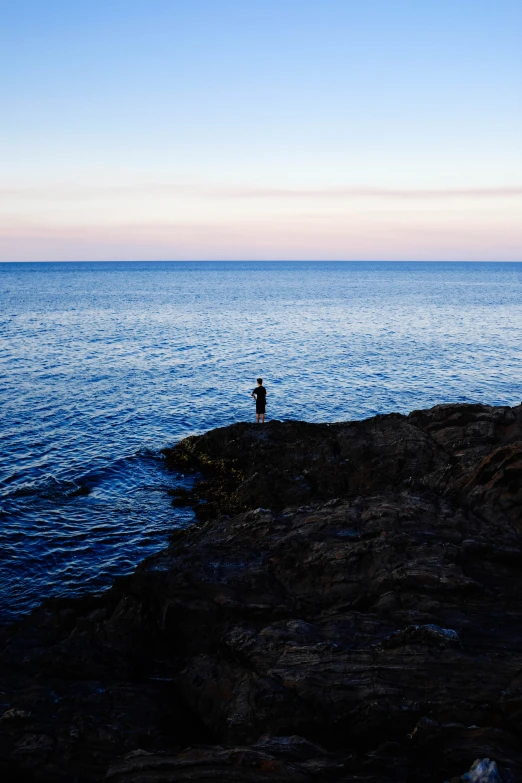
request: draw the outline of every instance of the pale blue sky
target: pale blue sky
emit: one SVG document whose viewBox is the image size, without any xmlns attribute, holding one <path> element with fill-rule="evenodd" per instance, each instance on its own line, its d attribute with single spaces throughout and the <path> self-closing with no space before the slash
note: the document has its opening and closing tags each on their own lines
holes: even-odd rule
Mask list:
<svg viewBox="0 0 522 783">
<path fill-rule="evenodd" d="M 0 2 L 0 77 L 2 84 L 2 120 L 0 124 L 0 260 L 192 258 L 376 258 L 522 260 L 522 2 L 511 0 L 251 0 L 91 1 Z"/>
</svg>

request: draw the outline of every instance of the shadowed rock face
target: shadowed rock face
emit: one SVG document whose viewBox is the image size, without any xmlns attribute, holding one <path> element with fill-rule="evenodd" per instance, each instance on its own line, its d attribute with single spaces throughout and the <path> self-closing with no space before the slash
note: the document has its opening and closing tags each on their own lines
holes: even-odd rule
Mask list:
<svg viewBox="0 0 522 783">
<path fill-rule="evenodd" d="M 169 548 L 144 562 L 131 577 L 121 579 L 105 594 L 76 601 L 48 601 L 18 625 L 4 632 L 1 656 L 0 769 L 7 780 L 88 781 L 107 779 L 116 783 L 175 781 L 401 781 L 439 783 L 460 778 L 478 758 L 473 774 L 484 768 L 506 783 L 522 776 L 522 409 L 461 405 L 334 425 L 272 422 L 263 426 L 238 424 L 183 441 L 165 454 L 171 467 L 202 471 L 203 479 L 191 496 L 174 500 L 194 503 L 201 523 L 174 535 Z"/>
</svg>

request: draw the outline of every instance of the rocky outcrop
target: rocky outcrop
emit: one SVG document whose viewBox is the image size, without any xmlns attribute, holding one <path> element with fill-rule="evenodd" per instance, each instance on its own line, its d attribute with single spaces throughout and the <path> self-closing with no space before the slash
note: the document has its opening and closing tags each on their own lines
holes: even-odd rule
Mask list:
<svg viewBox="0 0 522 783">
<path fill-rule="evenodd" d="M 3 635 L 1 656 L 0 767 L 6 780 L 71 781 L 189 781 L 401 781 L 439 783 L 469 780 L 515 781 L 522 771 L 522 408 L 456 405 L 329 426 L 277 421 L 261 426 L 238 424 L 183 441 L 165 453 L 171 468 L 198 471 L 203 476 L 193 492 L 175 497 L 174 504 L 193 503 L 200 523 L 173 533 L 171 545 L 101 596 L 68 601 L 49 601 Z"/>
</svg>

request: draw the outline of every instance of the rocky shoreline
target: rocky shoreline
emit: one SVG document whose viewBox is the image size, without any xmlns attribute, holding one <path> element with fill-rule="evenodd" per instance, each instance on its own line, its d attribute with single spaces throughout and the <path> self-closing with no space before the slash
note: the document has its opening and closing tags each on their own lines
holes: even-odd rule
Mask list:
<svg viewBox="0 0 522 783">
<path fill-rule="evenodd" d="M 199 523 L 173 533 L 169 547 L 142 563 L 133 575 L 119 579 L 107 593 L 74 600 L 48 600 L 18 624 L 2 632 L 0 640 L 0 772 L 4 781 L 152 783 L 163 781 L 340 781 L 440 783 L 447 781 L 517 781 L 522 769 L 522 406 L 446 405 L 404 416 L 395 414 L 333 425 L 275 421 L 262 426 L 238 424 L 186 439 L 164 453 L 172 469 L 197 471 L 202 477 L 192 493 L 177 493 L 172 503 L 194 505 Z"/>
</svg>

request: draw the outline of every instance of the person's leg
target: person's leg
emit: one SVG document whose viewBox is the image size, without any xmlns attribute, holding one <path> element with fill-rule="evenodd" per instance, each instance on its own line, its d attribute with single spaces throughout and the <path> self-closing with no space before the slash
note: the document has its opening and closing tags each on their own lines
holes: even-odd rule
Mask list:
<svg viewBox="0 0 522 783">
<path fill-rule="evenodd" d="M 259 423 L 259 415 L 260 414 L 256 413 L 256 423 Z"/>
<path fill-rule="evenodd" d="M 263 424 L 265 421 L 265 415 L 263 412 L 261 420 Z"/>
</svg>

